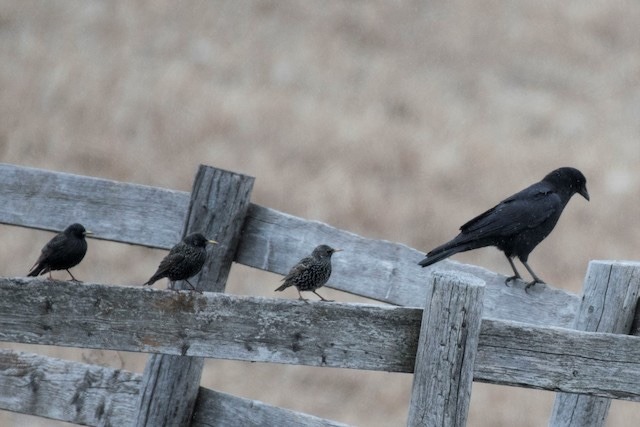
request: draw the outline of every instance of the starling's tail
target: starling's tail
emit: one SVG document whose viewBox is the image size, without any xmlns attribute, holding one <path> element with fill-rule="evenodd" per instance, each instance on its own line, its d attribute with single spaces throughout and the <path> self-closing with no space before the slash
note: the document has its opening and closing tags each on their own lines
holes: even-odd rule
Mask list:
<svg viewBox="0 0 640 427">
<path fill-rule="evenodd" d="M 287 282 L 281 285 L 281 286 L 274 290 L 277 291 L 282 291 L 291 286 L 291 284 Z"/>
<path fill-rule="evenodd" d="M 29 272 L 27 276 L 28 277 L 35 277 L 41 274 L 42 274 L 46 273 L 45 268 L 46 267 L 41 264 L 35 264 Z"/>
<path fill-rule="evenodd" d="M 152 276 L 147 282 L 143 283 L 142 287 L 143 286 L 150 286 L 154 284 L 159 278 L 154 277 L 156 276 Z"/>
</svg>

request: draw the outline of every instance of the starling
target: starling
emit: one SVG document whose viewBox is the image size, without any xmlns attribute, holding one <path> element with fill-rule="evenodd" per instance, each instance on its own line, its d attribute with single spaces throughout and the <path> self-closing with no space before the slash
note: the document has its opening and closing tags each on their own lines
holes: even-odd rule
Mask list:
<svg viewBox="0 0 640 427">
<path fill-rule="evenodd" d="M 66 270 L 74 281 L 78 281 L 68 270 L 81 262 L 85 255 L 87 250 L 87 243 L 84 236 L 93 234 L 84 228 L 81 224 L 74 223 L 55 236 L 44 246 L 38 259 L 31 269 L 28 275 L 34 277 L 48 272 L 51 280 L 51 271 L 56 270 Z"/>
<path fill-rule="evenodd" d="M 563 167 L 550 172 L 542 180 L 507 198 L 494 207 L 474 218 L 461 226 L 459 234 L 452 240 L 430 251 L 419 264 L 424 268 L 457 253 L 488 246 L 495 246 L 505 254 L 514 273 L 506 282 L 521 278 L 512 259 L 517 256 L 534 279 L 525 286 L 525 291 L 536 283 L 544 283 L 533 271 L 527 263 L 529 255 L 536 246 L 547 237 L 554 228 L 564 208 L 575 193 L 579 194 L 589 201 L 585 177 L 579 170 L 569 167 Z"/>
<path fill-rule="evenodd" d="M 316 292 L 316 290 L 326 284 L 331 274 L 332 269 L 331 264 L 331 258 L 334 252 L 342 251 L 339 249 L 334 249 L 326 245 L 320 245 L 315 248 L 310 256 L 304 258 L 291 268 L 288 274 L 282 279 L 285 283 L 274 291 L 282 291 L 291 286 L 295 286 L 298 291 L 300 300 L 307 301 L 300 293 L 302 291 L 309 291 L 314 293 L 324 301 L 328 301 Z"/>
<path fill-rule="evenodd" d="M 144 285 L 153 285 L 156 281 L 166 277 L 172 282 L 180 280 L 186 281 L 192 290 L 197 290 L 187 279 L 197 274 L 202 268 L 206 260 L 206 243 L 216 244 L 217 242 L 213 240 L 207 240 L 201 233 L 192 233 L 187 236 L 172 248 L 169 253 L 161 262 L 157 270 L 154 274 Z"/>
</svg>

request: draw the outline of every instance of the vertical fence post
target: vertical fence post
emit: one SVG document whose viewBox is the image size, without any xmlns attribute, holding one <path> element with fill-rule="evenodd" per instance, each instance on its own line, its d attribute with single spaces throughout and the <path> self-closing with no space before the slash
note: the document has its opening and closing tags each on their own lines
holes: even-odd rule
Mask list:
<svg viewBox="0 0 640 427">
<path fill-rule="evenodd" d="M 427 300 L 424 308 L 415 365 L 411 401 L 407 426 L 464 426 L 468 415 L 473 377 L 474 363 L 478 344 L 483 306 L 484 282 L 474 276 L 463 273 L 446 272 L 435 273 L 427 291 Z"/>
<path fill-rule="evenodd" d="M 201 165 L 194 181 L 189 209 L 184 229 L 184 235 L 193 232 L 201 232 L 211 239 L 217 240 L 220 244 L 210 247 L 207 262 L 198 277 L 190 281 L 200 290 L 212 292 L 224 292 L 226 281 L 240 236 L 240 233 L 249 204 L 254 178 Z M 189 426 L 200 383 L 204 360 L 197 357 L 162 355 L 152 355 L 146 365 L 140 390 L 140 399 L 135 422 L 135 426 Z M 182 288 L 181 283 L 176 283 L 176 288 Z"/>
<path fill-rule="evenodd" d="M 596 332 L 626 334 L 630 333 L 634 318 L 640 289 L 640 263 L 633 262 L 591 261 L 585 279 L 582 301 L 574 323 L 574 329 L 585 331 Z M 610 399 L 577 394 L 557 393 L 555 400 L 553 410 L 549 425 L 555 427 L 572 426 L 576 427 L 589 426 L 604 426 L 610 405 Z"/>
</svg>

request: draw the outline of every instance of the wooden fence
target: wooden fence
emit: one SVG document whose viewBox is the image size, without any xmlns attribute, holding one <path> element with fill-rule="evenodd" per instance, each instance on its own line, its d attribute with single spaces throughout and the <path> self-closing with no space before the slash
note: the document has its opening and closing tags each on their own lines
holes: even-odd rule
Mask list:
<svg viewBox="0 0 640 427">
<path fill-rule="evenodd" d="M 66 227 L 69 220 L 90 224 L 96 238 L 168 250 L 186 231 L 203 231 L 219 240 L 197 280 L 203 294 L 86 283 L 50 282 L 28 278 L 0 278 L 0 341 L 151 353 L 143 375 L 125 371 L 8 350 L 0 350 L 0 408 L 90 426 L 231 426 L 272 425 L 331 426 L 339 423 L 198 387 L 204 358 L 213 358 L 414 373 L 408 426 L 462 426 L 466 424 L 472 381 L 548 390 L 558 392 L 549 425 L 557 426 L 604 426 L 611 398 L 640 401 L 640 342 L 636 309 L 640 284 L 640 263 L 591 261 L 581 297 L 549 286 L 525 294 L 522 285 L 504 286 L 504 277 L 480 268 L 446 260 L 427 270 L 416 266 L 423 253 L 397 243 L 368 239 L 321 223 L 303 219 L 250 203 L 253 178 L 201 165 L 189 193 L 4 164 L 0 166 L 0 223 L 57 231 Z M 328 286 L 390 304 L 305 303 L 294 300 L 234 296 L 222 294 L 232 262 L 282 274 L 319 241 L 348 249 L 333 261 L 335 274 Z"/>
</svg>

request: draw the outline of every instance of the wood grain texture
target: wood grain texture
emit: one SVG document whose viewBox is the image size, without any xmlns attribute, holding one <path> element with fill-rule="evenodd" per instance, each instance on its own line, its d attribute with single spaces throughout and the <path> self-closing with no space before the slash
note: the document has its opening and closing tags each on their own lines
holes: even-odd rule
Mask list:
<svg viewBox="0 0 640 427">
<path fill-rule="evenodd" d="M 0 350 L 0 409 L 84 425 L 110 427 L 128 427 L 133 425 L 143 375 L 120 370 L 10 350 Z M 191 427 L 206 427 L 283 425 L 292 425 L 308 427 L 333 426 L 343 426 L 343 424 L 272 406 L 258 401 L 238 397 L 200 387 Z"/>
<path fill-rule="evenodd" d="M 624 334 L 630 333 L 634 322 L 638 298 L 640 294 L 640 263 L 632 262 L 592 261 L 589 266 L 585 280 L 583 297 L 573 327 L 579 330 L 594 332 L 602 332 Z M 550 422 L 551 426 L 605 426 L 611 400 L 599 397 L 560 393 L 556 396 Z"/>
<path fill-rule="evenodd" d="M 471 395 L 475 356 L 478 345 L 482 314 L 484 283 L 472 276 L 466 277 L 459 274 L 443 274 L 435 276 L 427 288 L 427 298 L 423 313 L 414 373 L 411 401 L 407 426 L 458 426 L 462 427 L 466 425 Z"/>
<path fill-rule="evenodd" d="M 0 163 L 0 200 L 0 223 L 41 229 L 58 232 L 76 221 L 93 231 L 96 238 L 157 248 L 170 249 L 181 237 L 190 200 L 189 193 L 128 183 Z"/>
<path fill-rule="evenodd" d="M 234 296 L 216 293 L 198 293 L 52 281 L 30 278 L 0 278 L 0 341 L 170 354 L 249 361 L 335 367 L 413 373 L 422 313 L 422 309 L 373 305 L 313 302 L 308 304 L 293 300 Z M 484 318 L 482 323 L 474 376 L 476 381 L 573 393 L 590 393 L 603 397 L 640 401 L 640 337 L 615 334 L 593 333 Z"/>
<path fill-rule="evenodd" d="M 286 273 L 301 257 L 307 255 L 319 242 L 346 249 L 333 258 L 333 276 L 326 286 L 396 305 L 411 306 L 421 305 L 426 299 L 426 285 L 436 271 L 457 271 L 473 274 L 486 283 L 484 307 L 485 317 L 525 322 L 540 325 L 567 327 L 572 325 L 580 300 L 576 295 L 549 286 L 537 285 L 526 295 L 522 282 L 508 288 L 504 284 L 505 277 L 481 268 L 445 260 L 429 268 L 422 269 L 416 264 L 423 256 L 423 252 L 398 243 L 365 238 L 316 221 L 311 221 L 252 204 L 248 209 L 242 232 L 242 239 L 235 254 L 235 262 L 281 274 Z M 180 239 L 189 209 L 189 193 L 5 164 L 0 164 L 0 193 L 3 203 L 0 207 L 0 223 L 60 231 L 73 221 L 85 223 L 98 238 L 158 248 L 169 249 Z M 51 215 L 52 210 L 66 215 Z"/>
<path fill-rule="evenodd" d="M 202 270 L 191 282 L 198 289 L 213 292 L 223 292 L 240 237 L 240 232 L 249 203 L 254 178 L 205 166 L 200 166 L 193 185 L 187 218 L 183 235 L 200 232 L 209 237 L 214 236 L 219 244 L 213 246 Z M 203 368 L 204 360 L 199 357 L 186 357 L 183 349 L 180 356 L 158 354 L 150 356 L 144 371 L 138 408 L 135 426 L 189 426 L 192 418 Z M 181 281 L 174 284 L 175 289 L 186 288 Z"/>
</svg>

